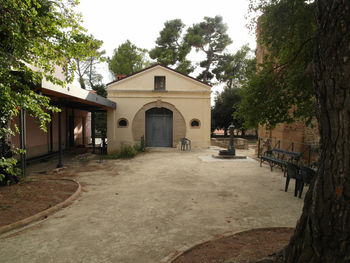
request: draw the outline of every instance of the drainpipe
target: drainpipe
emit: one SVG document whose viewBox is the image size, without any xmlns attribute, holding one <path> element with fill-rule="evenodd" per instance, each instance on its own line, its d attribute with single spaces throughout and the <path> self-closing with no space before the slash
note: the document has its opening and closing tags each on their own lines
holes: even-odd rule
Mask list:
<svg viewBox="0 0 350 263">
<path fill-rule="evenodd" d="M 53 114 L 51 110 L 50 114 L 51 122 L 50 121 L 49 132 L 50 145 L 49 152 L 52 153 L 53 151 Z"/>
</svg>

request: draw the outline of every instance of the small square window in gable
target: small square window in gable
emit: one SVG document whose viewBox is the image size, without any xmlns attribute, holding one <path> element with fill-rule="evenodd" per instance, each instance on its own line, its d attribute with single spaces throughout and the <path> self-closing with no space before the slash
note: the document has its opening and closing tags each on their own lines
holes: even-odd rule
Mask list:
<svg viewBox="0 0 350 263">
<path fill-rule="evenodd" d="M 154 90 L 165 90 L 165 86 L 166 82 L 165 80 L 165 76 L 155 76 L 154 79 Z"/>
</svg>

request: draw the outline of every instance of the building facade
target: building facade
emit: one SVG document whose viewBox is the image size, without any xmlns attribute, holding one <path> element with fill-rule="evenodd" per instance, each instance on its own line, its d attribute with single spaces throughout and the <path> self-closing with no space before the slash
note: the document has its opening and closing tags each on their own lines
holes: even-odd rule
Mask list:
<svg viewBox="0 0 350 263">
<path fill-rule="evenodd" d="M 210 146 L 210 104 L 211 86 L 181 73 L 159 64 L 157 64 L 138 72 L 107 84 L 108 99 L 114 102 L 118 105 L 117 110 L 107 110 L 107 127 L 108 151 L 113 152 L 119 149 L 122 144 L 134 145 L 136 143 L 140 142 L 142 135 L 145 139 L 145 143 L 147 147 L 178 147 L 180 143 L 180 139 L 185 137 L 191 140 L 193 147 L 197 147 L 206 148 Z"/>
</svg>

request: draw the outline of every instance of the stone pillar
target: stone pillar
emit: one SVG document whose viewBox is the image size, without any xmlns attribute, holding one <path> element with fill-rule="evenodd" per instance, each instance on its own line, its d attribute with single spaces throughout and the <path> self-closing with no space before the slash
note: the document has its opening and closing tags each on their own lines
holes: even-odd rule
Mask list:
<svg viewBox="0 0 350 263">
<path fill-rule="evenodd" d="M 91 130 L 92 146 L 92 153 L 95 153 L 96 148 L 95 145 L 96 147 L 95 142 L 95 114 L 96 116 L 95 111 L 92 111 L 91 114 Z"/>
<path fill-rule="evenodd" d="M 22 174 L 24 178 L 26 175 L 26 135 L 26 113 L 24 109 L 21 109 L 20 112 L 20 148 L 23 152 L 21 154 L 21 164 Z"/>
<path fill-rule="evenodd" d="M 58 114 L 58 145 L 59 151 L 57 168 L 63 167 L 63 157 L 62 140 L 62 115 L 61 110 Z"/>
</svg>

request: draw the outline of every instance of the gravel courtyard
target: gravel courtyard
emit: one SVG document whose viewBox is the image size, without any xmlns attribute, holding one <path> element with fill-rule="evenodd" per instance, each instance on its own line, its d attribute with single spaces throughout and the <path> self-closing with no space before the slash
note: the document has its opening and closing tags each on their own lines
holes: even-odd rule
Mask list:
<svg viewBox="0 0 350 263">
<path fill-rule="evenodd" d="M 225 234 L 254 228 L 283 226 L 294 227 L 301 213 L 303 200 L 293 196 L 294 184 L 292 182 L 288 193 L 284 192 L 285 179 L 279 168 L 271 172 L 268 166 L 260 167 L 258 162 L 250 158 L 243 160 L 215 160 L 210 156 L 217 153 L 218 148 L 213 147 L 205 150 L 195 150 L 183 152 L 177 149 L 163 150 L 153 150 L 130 160 L 105 160 L 102 164 L 94 159 L 87 162 L 71 161 L 68 170 L 78 176 L 74 178 L 79 181 L 83 187 L 82 195 L 70 206 L 22 230 L 0 236 L 0 262 L 96 262 L 143 263 L 160 262 L 177 251 L 205 240 Z M 238 155 L 251 155 L 253 150 L 237 150 Z"/>
</svg>

